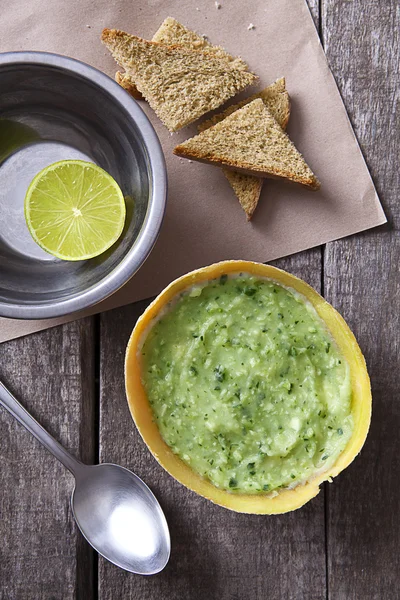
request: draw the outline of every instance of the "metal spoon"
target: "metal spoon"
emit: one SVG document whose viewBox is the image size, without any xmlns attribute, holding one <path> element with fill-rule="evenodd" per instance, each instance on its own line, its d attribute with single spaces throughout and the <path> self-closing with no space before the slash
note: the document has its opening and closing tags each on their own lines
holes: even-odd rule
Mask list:
<svg viewBox="0 0 400 600">
<path fill-rule="evenodd" d="M 143 481 L 130 471 L 120 466 L 112 464 L 104 464 L 93 466 L 85 465 L 71 456 L 22 406 L 0 381 L 0 403 L 64 465 L 75 477 L 75 488 L 72 493 L 71 502 L 73 513 L 78 526 L 84 536 L 97 552 L 114 564 L 128 571 L 143 575 L 151 575 L 160 572 L 168 562 L 170 554 L 170 537 L 167 522 L 158 501 Z"/>
</svg>

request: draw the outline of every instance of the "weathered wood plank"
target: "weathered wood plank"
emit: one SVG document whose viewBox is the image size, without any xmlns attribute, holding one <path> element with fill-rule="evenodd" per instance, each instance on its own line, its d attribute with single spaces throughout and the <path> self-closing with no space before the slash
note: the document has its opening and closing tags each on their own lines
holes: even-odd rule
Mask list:
<svg viewBox="0 0 400 600">
<path fill-rule="evenodd" d="M 307 3 L 311 12 L 316 27 L 319 31 L 319 20 L 320 12 L 319 8 L 320 0 L 307 0 Z"/>
<path fill-rule="evenodd" d="M 400 262 L 400 237 L 394 234 L 365 235 L 328 246 L 326 254 L 326 297 L 342 314 L 350 324 L 365 354 L 371 377 L 373 396 L 373 412 L 372 425 L 365 447 L 352 465 L 328 487 L 328 587 L 330 600 L 390 600 L 397 598 L 400 581 L 400 525 L 398 517 L 400 502 L 399 474 L 400 470 L 400 422 L 398 368 L 400 357 L 399 339 L 400 287 L 397 268 Z"/>
<path fill-rule="evenodd" d="M 99 599 L 110 600 L 121 597 L 142 600 L 165 598 L 169 600 L 208 600 L 213 597 L 222 600 L 264 600 L 270 598 L 320 600 L 325 597 L 325 553 L 324 504 L 323 493 L 301 511 L 277 517 L 261 517 L 236 514 L 216 506 L 192 493 L 176 482 L 161 468 L 145 447 L 132 422 L 125 397 L 123 379 L 123 364 L 125 348 L 131 330 L 146 304 L 140 303 L 101 315 L 100 460 L 118 462 L 132 469 L 148 483 L 159 499 L 164 509 L 170 526 L 172 539 L 172 552 L 170 564 L 162 574 L 149 578 L 127 574 L 101 559 L 99 565 Z M 303 277 L 318 289 L 320 282 L 320 251 L 315 250 L 280 261 L 278 265 Z"/>
<path fill-rule="evenodd" d="M 89 600 L 93 599 L 93 552 L 77 530 L 70 510 L 70 497 L 73 487 L 73 478 L 45 449 L 4 410 L 0 408 L 0 442 L 1 480 L 0 503 L 0 600 L 72 600 L 78 598 Z M 0 376 L 26 408 L 62 443 L 75 455 L 89 462 L 94 460 L 94 340 L 92 319 L 85 319 L 24 338 L 2 344 L 0 348 Z"/>
<path fill-rule="evenodd" d="M 399 44 L 400 16 L 398 4 L 389 0 L 381 2 L 323 0 L 322 26 L 326 52 L 389 218 L 390 226 L 327 245 L 325 257 L 325 295 L 339 310 L 351 325 L 365 354 L 371 375 L 373 395 L 373 416 L 371 429 L 364 449 L 353 465 L 328 488 L 328 590 L 330 600 L 391 600 L 399 597 L 400 573 L 400 523 L 398 517 L 400 502 L 399 472 L 400 468 L 400 414 L 398 368 L 400 356 L 399 340 L 400 322 L 400 284 L 398 268 L 400 263 L 399 204 L 400 179 L 398 159 L 400 81 L 399 68 Z"/>
</svg>

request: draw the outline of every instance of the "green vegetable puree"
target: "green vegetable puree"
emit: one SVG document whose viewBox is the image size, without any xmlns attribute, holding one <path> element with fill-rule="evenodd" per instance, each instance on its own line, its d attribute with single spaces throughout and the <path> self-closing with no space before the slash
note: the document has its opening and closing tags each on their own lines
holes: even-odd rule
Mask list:
<svg viewBox="0 0 400 600">
<path fill-rule="evenodd" d="M 175 453 L 194 470 L 217 486 L 226 490 L 250 493 L 268 492 L 304 482 L 318 471 L 328 469 L 343 450 L 352 434 L 351 395 L 349 367 L 312 305 L 295 291 L 287 289 L 274 282 L 241 274 L 231 277 L 227 276 L 196 286 L 178 298 L 152 327 L 142 348 L 143 381 L 162 437 Z"/>
</svg>

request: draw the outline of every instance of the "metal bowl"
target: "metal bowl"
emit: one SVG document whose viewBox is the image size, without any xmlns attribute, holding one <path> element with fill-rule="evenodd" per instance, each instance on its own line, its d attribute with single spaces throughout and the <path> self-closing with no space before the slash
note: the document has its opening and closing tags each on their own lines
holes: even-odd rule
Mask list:
<svg viewBox="0 0 400 600">
<path fill-rule="evenodd" d="M 36 52 L 0 53 L 0 315 L 20 319 L 50 318 L 78 311 L 96 304 L 124 285 L 143 263 L 152 249 L 160 229 L 165 209 L 167 181 L 165 162 L 160 144 L 152 125 L 138 105 L 122 88 L 106 75 L 81 62 L 58 55 Z M 73 262 L 62 261 L 43 251 L 32 239 L 25 223 L 23 205 L 27 187 L 36 173 L 49 164 L 64 159 L 81 159 L 96 163 L 112 175 L 120 185 L 127 202 L 127 217 L 123 234 L 113 247 L 101 256 L 87 261 Z"/>
</svg>

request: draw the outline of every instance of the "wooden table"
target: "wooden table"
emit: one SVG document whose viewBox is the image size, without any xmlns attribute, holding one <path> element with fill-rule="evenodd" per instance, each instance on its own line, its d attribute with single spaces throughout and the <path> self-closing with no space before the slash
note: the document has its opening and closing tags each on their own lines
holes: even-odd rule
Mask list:
<svg viewBox="0 0 400 600">
<path fill-rule="evenodd" d="M 0 409 L 0 600 L 134 599 L 139 600 L 323 600 L 397 600 L 400 596 L 400 392 L 399 380 L 400 248 L 399 222 L 400 168 L 399 160 L 400 108 L 399 42 L 400 16 L 397 0 L 309 0 L 329 60 L 388 217 L 389 225 L 281 260 L 276 264 L 304 278 L 341 312 L 354 331 L 365 354 L 372 379 L 374 404 L 372 426 L 365 448 L 353 464 L 331 484 L 326 484 L 318 497 L 297 512 L 281 516 L 264 517 L 235 514 L 214 505 L 183 488 L 162 470 L 146 449 L 132 424 L 124 394 L 123 361 L 125 346 L 135 321 L 146 305 L 142 302 L 0 345 L 0 375 L 26 406 L 71 452 L 88 462 L 107 461 L 119 463 L 135 470 L 153 489 L 165 510 L 172 534 L 172 557 L 164 573 L 150 578 L 128 574 L 99 558 L 76 531 L 69 502 L 73 479 L 37 442 Z"/>
</svg>

